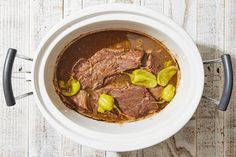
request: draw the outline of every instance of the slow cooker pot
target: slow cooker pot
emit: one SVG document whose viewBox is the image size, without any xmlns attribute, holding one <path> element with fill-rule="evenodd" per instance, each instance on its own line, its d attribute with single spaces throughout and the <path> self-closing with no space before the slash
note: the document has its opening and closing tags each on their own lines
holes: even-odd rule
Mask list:
<svg viewBox="0 0 236 157">
<path fill-rule="evenodd" d="M 12 91 L 11 80 L 11 72 L 15 56 L 32 61 L 33 61 L 32 76 L 32 84 L 33 92 L 27 93 L 15 98 L 21 98 L 25 96 L 33 94 L 38 107 L 48 122 L 64 135 L 77 142 L 84 145 L 99 149 L 113 151 L 127 151 L 144 148 L 159 143 L 173 135 L 185 125 L 194 113 L 202 96 L 204 84 L 204 75 L 203 62 L 199 52 L 195 44 L 186 32 L 170 19 L 160 14 L 149 9 L 137 6 L 120 4 L 114 5 L 106 5 L 88 8 L 81 11 L 74 15 L 63 20 L 51 30 L 44 38 L 38 47 L 36 55 L 33 59 L 17 54 L 15 49 L 9 49 L 6 57 L 3 74 L 3 86 L 6 102 L 9 107 L 15 105 L 15 99 Z M 135 122 L 120 124 L 116 124 L 98 121 L 85 117 L 68 108 L 64 105 L 55 91 L 53 80 L 54 69 L 57 58 L 60 52 L 72 41 L 82 35 L 88 33 L 107 29 L 125 29 L 137 31 L 151 36 L 163 42 L 177 58 L 180 67 L 181 77 L 175 97 L 161 112 L 149 118 Z M 223 93 L 220 102 L 208 97 L 204 97 L 215 102 L 220 110 L 226 110 L 232 90 L 233 78 L 233 74 L 231 62 L 229 55 L 223 55 L 220 59 L 216 59 L 205 61 L 204 63 L 222 62 L 224 67 L 225 82 Z"/>
</svg>

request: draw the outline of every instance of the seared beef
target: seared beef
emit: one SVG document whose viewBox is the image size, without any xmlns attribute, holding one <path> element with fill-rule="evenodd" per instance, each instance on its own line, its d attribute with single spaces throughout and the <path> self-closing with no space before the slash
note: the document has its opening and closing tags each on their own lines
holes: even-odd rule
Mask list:
<svg viewBox="0 0 236 157">
<path fill-rule="evenodd" d="M 76 109 L 89 110 L 90 110 L 89 103 L 89 94 L 84 90 L 80 90 L 76 95 L 71 97 L 72 100 L 76 106 L 75 107 Z"/>
<path fill-rule="evenodd" d="M 131 118 L 137 118 L 141 117 L 146 116 L 150 113 L 153 113 L 157 111 L 159 107 L 158 106 L 155 102 L 155 101 L 154 97 L 150 94 L 148 90 L 142 87 L 132 85 L 127 82 L 126 83 L 118 84 L 114 83 L 107 86 L 98 90 L 97 89 L 98 96 L 102 93 L 106 93 L 112 96 L 115 100 L 118 107 L 119 107 L 123 114 L 124 114 Z"/>
<path fill-rule="evenodd" d="M 75 78 L 79 80 L 81 84 L 83 89 L 96 89 L 100 88 L 105 85 L 104 83 L 104 79 L 108 79 L 110 81 L 105 81 L 105 83 L 107 83 L 111 82 L 111 78 L 110 80 L 109 77 L 113 77 L 113 79 L 115 75 L 127 70 L 138 68 L 141 66 L 141 60 L 144 54 L 142 51 L 133 51 L 131 50 L 127 52 L 126 53 L 124 49 L 109 49 L 105 48 L 97 52 L 90 58 L 86 60 L 87 59 L 80 59 L 77 63 L 73 68 L 72 70 Z"/>
<path fill-rule="evenodd" d="M 153 49 L 151 53 L 145 53 L 145 54 L 142 60 L 142 67 L 143 67 L 154 74 L 157 74 L 160 70 L 164 68 L 164 65 L 166 61 L 170 61 L 173 60 L 170 55 L 166 55 L 166 54 L 162 52 L 165 50 L 161 49 L 155 49 L 154 51 Z"/>
<path fill-rule="evenodd" d="M 145 56 L 142 61 L 142 66 L 144 67 L 150 72 L 154 74 L 157 74 L 159 67 L 158 60 L 155 60 L 155 56 L 154 58 L 153 54 L 145 54 Z"/>
<path fill-rule="evenodd" d="M 142 67 L 146 67 L 147 62 L 148 60 L 149 54 L 148 53 L 144 53 L 143 57 L 142 58 L 141 65 Z"/>
<path fill-rule="evenodd" d="M 151 72 L 154 74 L 157 74 L 158 70 L 159 66 L 158 68 L 157 59 L 156 61 L 154 57 L 151 53 L 148 57 L 148 59 L 146 63 L 146 68 Z"/>
<path fill-rule="evenodd" d="M 154 88 L 150 88 L 149 90 L 150 92 L 155 98 L 157 100 L 160 98 L 163 87 L 162 86 L 158 86 Z"/>
<path fill-rule="evenodd" d="M 123 75 L 121 74 L 115 74 L 113 75 L 112 75 L 108 77 L 104 78 L 103 85 L 107 85 L 113 81 L 117 78 L 121 77 Z"/>
</svg>

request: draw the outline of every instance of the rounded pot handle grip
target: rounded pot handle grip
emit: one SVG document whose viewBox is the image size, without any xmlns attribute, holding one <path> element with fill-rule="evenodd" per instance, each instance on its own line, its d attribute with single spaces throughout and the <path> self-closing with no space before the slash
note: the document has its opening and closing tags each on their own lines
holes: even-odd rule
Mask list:
<svg viewBox="0 0 236 157">
<path fill-rule="evenodd" d="M 11 106 L 15 105 L 15 100 L 12 88 L 12 84 L 11 79 L 13 65 L 17 51 L 16 49 L 10 48 L 9 48 L 7 53 L 4 65 L 3 72 L 3 89 L 6 102 L 7 106 Z"/>
<path fill-rule="evenodd" d="M 232 92 L 233 86 L 233 70 L 232 65 L 231 58 L 229 54 L 225 54 L 221 56 L 221 58 L 224 70 L 224 87 L 222 95 L 220 101 L 218 105 L 218 109 L 222 111 L 226 111 L 227 108 L 229 103 Z"/>
<path fill-rule="evenodd" d="M 211 101 L 215 104 L 217 105 L 218 110 L 225 111 L 226 111 L 227 107 L 228 107 L 232 92 L 233 88 L 233 70 L 232 65 L 231 58 L 229 54 L 223 54 L 221 57 L 221 58 L 214 59 L 203 61 L 204 64 L 221 63 L 223 64 L 224 74 L 224 83 L 223 92 L 221 97 L 219 101 L 213 98 L 206 96 L 203 95 L 203 99 L 204 98 Z"/>
</svg>

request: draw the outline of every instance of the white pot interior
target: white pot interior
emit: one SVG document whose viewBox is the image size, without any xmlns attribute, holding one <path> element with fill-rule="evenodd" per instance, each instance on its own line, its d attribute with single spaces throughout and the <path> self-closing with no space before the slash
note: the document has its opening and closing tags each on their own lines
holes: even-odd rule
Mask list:
<svg viewBox="0 0 236 157">
<path fill-rule="evenodd" d="M 163 22 L 164 19 L 158 20 L 132 13 L 119 13 L 103 14 L 87 18 L 71 25 L 67 25 L 59 34 L 52 39 L 47 41 L 39 51 L 40 55 L 37 57 L 41 59 L 35 67 L 39 69 L 34 71 L 35 86 L 36 96 L 39 100 L 41 110 L 50 121 L 55 124 L 54 126 L 60 129 L 59 125 L 63 126 L 61 132 L 72 138 L 79 138 L 74 140 L 83 144 L 103 149 L 118 150 L 136 149 L 160 142 L 172 135 L 182 127 L 191 117 L 198 105 L 202 93 L 203 85 L 203 70 L 200 56 L 195 46 L 189 37 L 174 26 L 172 27 L 173 23 Z M 85 117 L 74 111 L 68 108 L 64 105 L 55 91 L 53 83 L 53 75 L 57 57 L 70 42 L 82 35 L 91 32 L 99 31 L 106 29 L 126 29 L 133 30 L 147 34 L 163 42 L 177 58 L 181 71 L 181 77 L 175 97 L 162 111 L 149 118 L 135 122 L 120 124 L 114 124 L 95 120 Z M 87 142 L 91 139 L 95 144 L 107 142 L 107 145 L 96 146 Z M 87 137 L 87 141 L 83 141 L 82 136 Z M 122 143 L 123 146 L 117 147 Z M 140 142 L 145 144 L 137 144 Z M 46 45 L 45 49 L 42 48 Z"/>
</svg>

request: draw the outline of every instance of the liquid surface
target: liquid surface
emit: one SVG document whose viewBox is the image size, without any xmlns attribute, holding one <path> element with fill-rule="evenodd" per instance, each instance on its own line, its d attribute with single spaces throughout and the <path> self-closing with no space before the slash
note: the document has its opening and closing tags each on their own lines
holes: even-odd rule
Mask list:
<svg viewBox="0 0 236 157">
<path fill-rule="evenodd" d="M 72 75 L 72 68 L 80 58 L 88 59 L 96 53 L 104 48 L 111 48 L 118 49 L 123 48 L 127 50 L 133 49 L 143 51 L 147 54 L 152 54 L 154 57 L 156 62 L 158 63 L 159 71 L 164 68 L 164 62 L 171 61 L 174 66 L 178 67 L 178 66 L 175 60 L 171 55 L 168 49 L 159 41 L 147 36 L 143 34 L 138 33 L 129 31 L 115 30 L 109 30 L 105 31 L 101 31 L 96 33 L 89 34 L 78 38 L 73 43 L 68 46 L 58 59 L 58 62 L 56 66 L 55 73 L 54 84 L 58 90 L 57 84 L 57 80 L 68 80 Z M 116 118 L 106 119 L 113 112 L 103 114 L 91 112 L 87 112 L 85 111 L 81 112 L 73 108 L 73 102 L 69 100 L 70 98 L 62 96 L 57 90 L 63 102 L 70 108 L 86 116 L 91 117 L 94 119 L 115 122 L 131 121 L 128 117 L 128 119 L 118 115 Z M 159 109 L 154 111 L 147 115 L 143 117 L 139 117 L 133 120 L 141 119 L 147 117 L 156 113 L 163 109 L 163 108 L 169 103 L 165 102 L 159 105 Z M 168 82 L 176 87 L 177 83 L 178 73 Z M 115 80 L 114 82 L 120 82 L 129 80 L 126 75 Z M 118 114 L 115 111 L 114 114 Z"/>
</svg>

